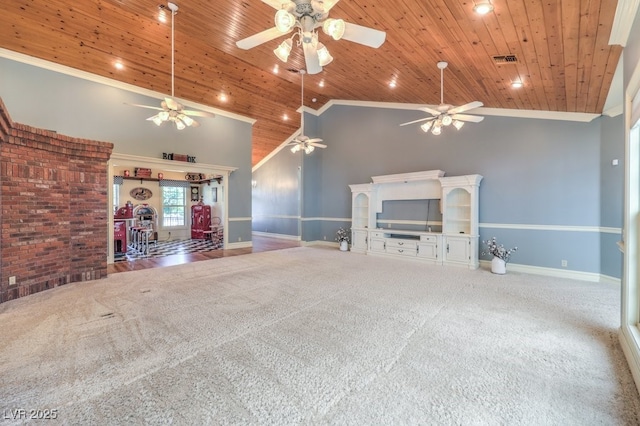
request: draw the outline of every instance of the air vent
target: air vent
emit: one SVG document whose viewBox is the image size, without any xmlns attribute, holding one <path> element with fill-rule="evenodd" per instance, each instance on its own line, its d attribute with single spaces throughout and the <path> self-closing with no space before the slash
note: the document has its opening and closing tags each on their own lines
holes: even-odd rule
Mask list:
<svg viewBox="0 0 640 426">
<path fill-rule="evenodd" d="M 514 55 L 495 55 L 497 56 L 493 56 L 493 59 L 496 64 L 501 64 L 514 63 L 518 62 L 517 57 Z"/>
</svg>

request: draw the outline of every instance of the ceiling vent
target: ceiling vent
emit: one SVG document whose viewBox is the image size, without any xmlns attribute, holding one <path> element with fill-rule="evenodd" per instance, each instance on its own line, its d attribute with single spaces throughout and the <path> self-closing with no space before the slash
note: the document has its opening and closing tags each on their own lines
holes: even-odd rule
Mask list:
<svg viewBox="0 0 640 426">
<path fill-rule="evenodd" d="M 493 56 L 493 59 L 496 64 L 500 64 L 517 63 L 518 61 L 516 56 L 514 55 L 495 55 L 497 56 Z"/>
</svg>

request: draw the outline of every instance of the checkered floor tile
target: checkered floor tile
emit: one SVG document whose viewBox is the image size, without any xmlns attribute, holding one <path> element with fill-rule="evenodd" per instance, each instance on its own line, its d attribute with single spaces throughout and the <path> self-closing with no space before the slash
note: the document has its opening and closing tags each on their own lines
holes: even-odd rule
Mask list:
<svg viewBox="0 0 640 426">
<path fill-rule="evenodd" d="M 117 253 L 114 259 L 115 262 L 122 261 L 134 261 L 137 259 L 147 259 L 179 254 L 185 254 L 197 252 L 201 252 L 215 250 L 221 248 L 219 244 L 210 240 L 205 240 L 192 239 L 188 240 L 180 240 L 151 243 L 149 249 L 149 254 L 142 253 L 129 247 L 126 253 Z"/>
</svg>

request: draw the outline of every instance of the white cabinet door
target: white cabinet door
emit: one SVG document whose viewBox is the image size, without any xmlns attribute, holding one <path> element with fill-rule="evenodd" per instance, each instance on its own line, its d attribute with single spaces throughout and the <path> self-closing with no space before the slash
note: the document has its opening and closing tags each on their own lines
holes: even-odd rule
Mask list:
<svg viewBox="0 0 640 426">
<path fill-rule="evenodd" d="M 450 236 L 444 236 L 444 262 L 450 262 L 463 263 L 468 264 L 470 261 L 470 237 Z"/>
<path fill-rule="evenodd" d="M 370 247 L 371 252 L 384 253 L 386 247 L 386 243 L 385 239 L 381 238 L 371 238 Z"/>
<path fill-rule="evenodd" d="M 366 252 L 367 248 L 367 237 L 368 233 L 366 230 L 362 230 L 352 229 L 352 240 L 351 251 Z"/>
<path fill-rule="evenodd" d="M 421 258 L 433 260 L 438 260 L 438 252 L 437 248 L 438 248 L 437 244 L 433 243 L 418 243 L 418 247 L 417 256 Z"/>
</svg>

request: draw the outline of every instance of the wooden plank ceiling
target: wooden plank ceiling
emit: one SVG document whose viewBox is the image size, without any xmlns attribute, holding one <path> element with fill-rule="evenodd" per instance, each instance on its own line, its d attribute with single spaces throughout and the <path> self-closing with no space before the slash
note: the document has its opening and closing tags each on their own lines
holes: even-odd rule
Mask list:
<svg viewBox="0 0 640 426">
<path fill-rule="evenodd" d="M 334 41 L 320 30 L 319 37 L 335 59 L 319 74 L 305 76 L 305 105 L 316 109 L 333 99 L 438 105 L 440 101 L 440 72 L 435 63 L 442 60 L 450 63 L 445 72 L 445 102 L 456 106 L 479 99 L 486 107 L 570 112 L 601 113 L 622 48 L 608 45 L 617 0 L 492 0 L 494 11 L 482 17 L 473 12 L 474 0 L 340 0 L 331 10 L 329 16 L 387 32 L 386 42 L 377 50 L 344 40 Z M 273 26 L 275 9 L 259 0 L 176 0 L 179 10 L 175 18 L 175 95 L 184 99 L 254 118 L 252 161 L 254 165 L 299 128 L 300 76 L 295 71 L 305 67 L 301 49 L 295 46 L 287 64 L 280 62 L 272 52 L 285 36 L 246 51 L 236 47 L 235 42 Z M 170 95 L 171 91 L 171 20 L 161 24 L 157 18 L 162 0 L 103 0 L 70 2 L 66 0 L 13 0 L 4 2 L 0 19 L 0 47 Z M 518 62 L 503 64 L 494 62 L 494 55 L 515 55 Z M 517 91 L 509 83 L 520 78 L 525 86 Z M 120 71 L 114 68 L 114 62 L 120 59 L 126 68 Z M 388 87 L 393 79 L 397 86 Z"/>
</svg>

